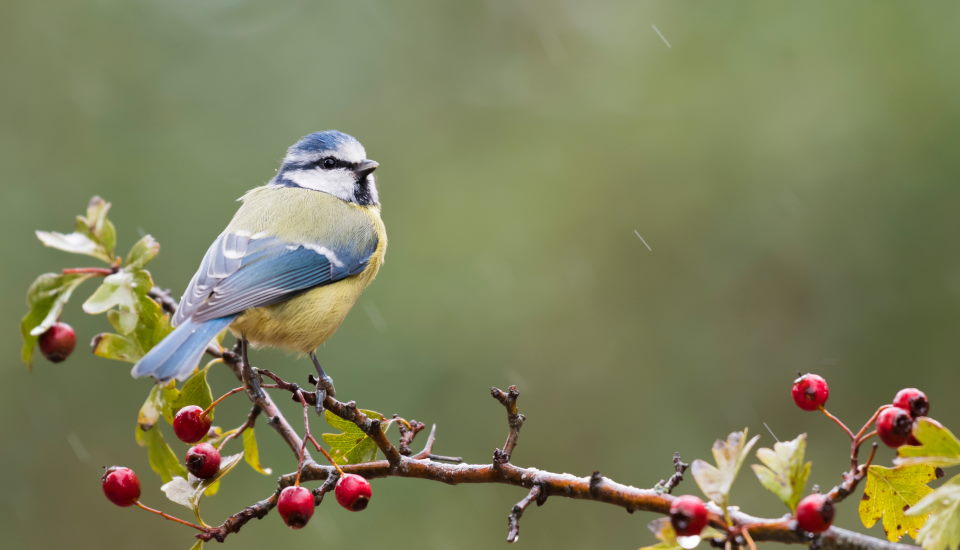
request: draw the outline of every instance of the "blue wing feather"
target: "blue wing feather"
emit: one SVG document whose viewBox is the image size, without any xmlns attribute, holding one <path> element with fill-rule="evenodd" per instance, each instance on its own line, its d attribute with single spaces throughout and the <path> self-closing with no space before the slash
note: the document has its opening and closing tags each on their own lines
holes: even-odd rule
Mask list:
<svg viewBox="0 0 960 550">
<path fill-rule="evenodd" d="M 377 244 L 375 239 L 360 253 L 352 253 L 348 250 L 332 250 L 322 245 L 306 243 L 289 243 L 275 237 L 239 235 L 235 233 L 225 233 L 218 238 L 210 248 L 183 297 L 174 322 L 178 324 L 187 319 L 199 322 L 237 314 L 247 309 L 275 304 L 313 287 L 328 284 L 359 273 L 365 269 Z"/>
</svg>

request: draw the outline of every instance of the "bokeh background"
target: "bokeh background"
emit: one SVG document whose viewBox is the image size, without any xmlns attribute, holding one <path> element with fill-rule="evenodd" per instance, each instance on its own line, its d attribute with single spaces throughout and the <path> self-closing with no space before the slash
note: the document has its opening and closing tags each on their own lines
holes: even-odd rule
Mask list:
<svg viewBox="0 0 960 550">
<path fill-rule="evenodd" d="M 960 418 L 958 352 L 960 189 L 960 74 L 956 3 L 826 2 L 523 2 L 152 0 L 49 1 L 5 0 L 0 6 L 0 198 L 3 204 L 0 345 L 6 367 L 0 391 L 0 530 L 5 548 L 189 548 L 191 532 L 140 512 L 115 508 L 99 494 L 100 466 L 126 463 L 142 473 L 145 503 L 188 514 L 165 500 L 131 432 L 149 382 L 128 377 L 129 365 L 95 358 L 82 348 L 64 365 L 39 362 L 31 374 L 19 362 L 18 325 L 26 287 L 38 273 L 94 262 L 40 247 L 32 229 L 67 230 L 92 194 L 111 200 L 123 250 L 148 231 L 163 249 L 150 268 L 158 282 L 180 294 L 208 244 L 227 222 L 241 193 L 268 180 L 289 143 L 312 130 L 338 128 L 358 136 L 382 166 L 378 174 L 391 243 L 385 268 L 338 334 L 319 351 L 341 394 L 371 408 L 439 424 L 438 451 L 484 462 L 505 437 L 504 412 L 486 393 L 489 385 L 519 384 L 528 417 L 515 458 L 519 464 L 587 475 L 595 469 L 624 482 L 647 487 L 669 474 L 671 453 L 707 458 L 712 440 L 747 425 L 769 447 L 774 439 L 809 432 L 814 483 L 832 486 L 845 466 L 845 437 L 823 418 L 796 410 L 787 393 L 796 371 L 818 371 L 832 381 L 831 410 L 856 425 L 901 387 L 913 384 L 929 391 L 934 416 L 955 427 Z M 287 530 L 274 514 L 229 539 L 229 548 L 501 548 L 508 510 L 524 493 L 507 486 L 462 486 L 394 479 L 377 481 L 372 506 L 362 514 L 347 513 L 328 500 L 303 533 Z M 524 516 L 521 544 L 527 548 L 635 548 L 653 540 L 644 525 L 654 516 L 557 498 Z M 211 523 L 270 493 L 274 481 L 241 467 L 203 508 Z M 733 499 L 751 512 L 776 516 L 786 510 L 744 470 Z M 82 287 L 64 315 L 86 341 L 107 324 L 79 311 L 92 286 Z M 294 462 L 272 433 L 259 429 L 265 461 L 279 471 L 291 471 Z M 310 364 L 281 353 L 261 352 L 256 362 L 301 379 Z M 838 524 L 858 528 L 854 500 L 841 506 Z M 238 397 L 217 418 L 242 420 L 245 408 Z M 217 391 L 233 386 L 222 372 L 211 379 Z M 698 492 L 690 480 L 679 491 Z"/>
</svg>

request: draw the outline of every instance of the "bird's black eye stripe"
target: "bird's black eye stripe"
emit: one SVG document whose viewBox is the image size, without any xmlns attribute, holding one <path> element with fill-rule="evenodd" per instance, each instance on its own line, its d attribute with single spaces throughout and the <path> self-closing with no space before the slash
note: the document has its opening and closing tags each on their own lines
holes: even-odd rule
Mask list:
<svg viewBox="0 0 960 550">
<path fill-rule="evenodd" d="M 332 157 L 324 157 L 315 162 L 317 166 L 325 170 L 331 170 L 339 168 L 347 168 L 354 171 L 359 165 L 359 163 L 345 161 L 345 160 Z"/>
</svg>

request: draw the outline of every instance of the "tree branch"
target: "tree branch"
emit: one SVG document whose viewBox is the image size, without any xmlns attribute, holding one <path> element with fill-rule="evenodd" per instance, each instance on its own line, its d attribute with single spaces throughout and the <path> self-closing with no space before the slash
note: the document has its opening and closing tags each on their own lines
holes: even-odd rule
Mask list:
<svg viewBox="0 0 960 550">
<path fill-rule="evenodd" d="M 550 496 L 607 503 L 631 511 L 645 511 L 667 515 L 674 498 L 662 489 L 644 489 L 620 483 L 597 473 L 582 477 L 517 466 L 507 461 L 488 464 L 447 464 L 430 458 L 435 440 L 435 425 L 421 452 L 413 456 L 404 456 L 392 444 L 380 446 L 396 453 L 393 459 L 341 466 L 344 472 L 357 474 L 369 479 L 391 477 L 416 478 L 451 484 L 494 483 L 518 486 L 527 489 L 527 495 L 514 506 L 508 516 L 508 541 L 516 541 L 519 533 L 519 521 L 524 511 L 534 502 L 541 504 Z M 816 541 L 818 548 L 826 550 L 912 550 L 918 547 L 889 542 L 836 527 L 832 527 L 815 538 L 797 529 L 794 520 L 761 518 L 734 511 L 730 513 L 736 529 L 729 531 L 719 507 L 710 504 L 709 524 L 725 532 L 746 531 L 754 541 L 806 544 Z M 280 477 L 275 494 L 250 506 L 230 517 L 221 525 L 197 536 L 205 540 L 223 540 L 228 534 L 236 532 L 250 519 L 264 517 L 275 505 L 276 495 L 285 487 L 294 484 L 297 471 Z M 515 408 L 519 393 L 514 386 L 506 392 L 494 388 L 490 393 L 507 407 L 510 430 L 504 449 L 514 450 L 523 416 Z M 371 418 L 361 414 L 354 403 L 343 403 L 327 395 L 323 405 L 339 416 L 355 423 L 362 429 L 364 424 L 375 434 L 383 435 Z M 336 479 L 337 473 L 333 466 L 307 461 L 300 472 L 300 482 L 324 480 L 323 486 L 315 491 L 318 501 Z M 295 392 L 299 388 L 268 371 L 260 372 L 276 381 L 279 389 Z M 675 478 L 685 470 L 685 464 L 675 456 Z M 309 405 L 315 400 L 315 393 L 302 393 Z"/>
</svg>

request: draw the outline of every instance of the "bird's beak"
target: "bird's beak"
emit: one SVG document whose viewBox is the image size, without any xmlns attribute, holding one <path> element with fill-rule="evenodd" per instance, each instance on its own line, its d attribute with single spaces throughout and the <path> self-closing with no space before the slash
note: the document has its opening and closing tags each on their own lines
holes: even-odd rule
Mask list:
<svg viewBox="0 0 960 550">
<path fill-rule="evenodd" d="M 379 163 L 373 160 L 367 159 L 360 162 L 355 170 L 355 172 L 359 179 L 364 179 L 371 173 L 379 167 Z"/>
</svg>

